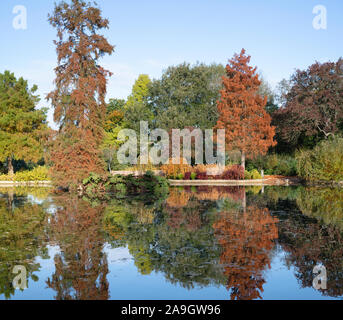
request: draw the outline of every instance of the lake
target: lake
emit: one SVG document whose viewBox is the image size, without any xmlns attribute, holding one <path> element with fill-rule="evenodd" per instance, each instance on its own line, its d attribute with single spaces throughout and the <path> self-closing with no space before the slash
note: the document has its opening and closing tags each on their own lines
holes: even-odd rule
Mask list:
<svg viewBox="0 0 343 320">
<path fill-rule="evenodd" d="M 0 189 L 0 299 L 180 299 L 232 300 L 251 299 L 341 299 L 343 295 L 343 190 L 326 188 L 284 187 L 198 187 L 170 188 L 169 195 L 156 201 L 149 200 L 149 195 L 131 198 L 115 198 L 112 194 L 101 200 L 68 195 L 55 195 L 45 188 L 29 188 Z M 25 270 L 27 281 L 26 289 L 14 288 L 13 282 L 18 273 L 16 265 Z M 324 270 L 328 281 L 318 280 L 318 275 L 324 275 Z M 316 265 L 321 271 L 314 272 Z M 320 285 L 314 289 L 313 282 Z"/>
</svg>

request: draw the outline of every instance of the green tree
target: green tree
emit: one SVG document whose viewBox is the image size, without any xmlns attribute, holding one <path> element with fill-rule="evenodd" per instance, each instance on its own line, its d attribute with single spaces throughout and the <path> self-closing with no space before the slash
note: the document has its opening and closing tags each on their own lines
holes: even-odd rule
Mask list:
<svg viewBox="0 0 343 320">
<path fill-rule="evenodd" d="M 132 91 L 130 95 L 127 100 L 127 102 L 124 107 L 125 108 L 124 115 L 123 127 L 134 130 L 136 132 L 138 140 L 138 150 L 140 147 L 140 121 L 147 121 L 150 128 L 154 126 L 153 125 L 154 115 L 147 102 L 149 89 L 151 81 L 147 75 L 141 74 L 135 82 L 132 88 Z"/>
<path fill-rule="evenodd" d="M 126 106 L 127 108 L 138 103 L 142 103 L 146 102 L 146 99 L 148 95 L 149 90 L 149 86 L 151 82 L 149 76 L 145 74 L 141 74 L 135 82 L 132 88 L 132 92 L 128 98 L 127 101 Z"/>
<path fill-rule="evenodd" d="M 219 98 L 219 91 L 222 86 L 222 76 L 225 75 L 225 68 L 219 64 L 213 64 L 208 66 L 204 64 L 197 64 L 192 66 L 186 63 L 169 67 L 163 74 L 161 80 L 154 80 L 150 86 L 149 95 L 149 103 L 156 117 L 156 127 L 162 128 L 168 130 L 174 128 L 196 127 L 204 129 L 212 128 L 215 125 L 218 118 L 216 103 Z"/>
<path fill-rule="evenodd" d="M 291 88 L 291 82 L 290 80 L 282 79 L 277 85 L 276 89 L 275 98 L 276 101 L 278 105 L 278 107 L 285 107 L 285 106 L 287 102 L 287 94 L 290 92 Z"/>
<path fill-rule="evenodd" d="M 115 155 L 118 150 L 120 146 L 123 142 L 122 142 L 117 139 L 119 131 L 122 129 L 120 126 L 116 126 L 116 127 L 110 130 L 105 132 L 104 139 L 102 144 L 101 147 L 103 154 L 104 159 L 107 164 L 108 170 L 111 174 L 112 168 L 117 167 L 114 169 L 121 169 L 124 167 L 123 166 L 119 164 L 117 159 Z"/>
<path fill-rule="evenodd" d="M 107 112 L 108 114 L 114 111 L 123 111 L 126 103 L 127 102 L 123 99 L 111 98 L 113 99 L 110 99 L 108 104 L 107 105 Z"/>
<path fill-rule="evenodd" d="M 101 147 L 102 152 L 104 160 L 107 164 L 108 170 L 111 172 L 114 166 L 118 169 L 122 169 L 123 166 L 119 164 L 115 155 L 119 147 L 123 142 L 120 142 L 117 138 L 118 134 L 123 127 L 125 107 L 126 101 L 122 99 L 111 99 L 107 105 L 107 110 L 105 122 L 104 126 L 105 132 L 103 141 Z"/>
<path fill-rule="evenodd" d="M 135 82 L 132 88 L 132 92 L 128 98 L 124 108 L 125 108 L 125 116 L 124 127 L 132 129 L 139 133 L 140 126 L 140 121 L 148 121 L 151 126 L 154 116 L 147 102 L 149 90 L 151 84 L 151 80 L 147 75 L 141 74 Z"/>
<path fill-rule="evenodd" d="M 46 115 L 47 109 L 37 109 L 36 107 L 40 99 L 35 93 L 37 89 L 36 85 L 29 89 L 27 81 L 22 78 L 17 79 L 13 73 L 6 71 L 0 75 L 0 161 L 7 161 L 8 165 L 8 173 L 14 175 L 13 159 L 28 161 L 32 161 L 36 162 L 42 158 L 43 154 L 43 146 L 42 142 L 47 133 Z"/>
</svg>

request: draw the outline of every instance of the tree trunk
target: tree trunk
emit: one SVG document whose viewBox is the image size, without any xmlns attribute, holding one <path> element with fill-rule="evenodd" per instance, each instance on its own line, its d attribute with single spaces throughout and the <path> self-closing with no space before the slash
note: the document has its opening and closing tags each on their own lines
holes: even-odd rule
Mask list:
<svg viewBox="0 0 343 320">
<path fill-rule="evenodd" d="M 241 165 L 245 171 L 245 153 L 243 150 L 241 153 Z"/>
<path fill-rule="evenodd" d="M 14 175 L 14 170 L 13 166 L 12 157 L 9 157 L 8 160 L 8 174 L 10 175 Z"/>
<path fill-rule="evenodd" d="M 246 189 L 247 188 L 243 187 L 244 189 L 244 193 L 242 201 L 243 212 L 246 213 L 247 202 L 246 193 Z"/>
</svg>

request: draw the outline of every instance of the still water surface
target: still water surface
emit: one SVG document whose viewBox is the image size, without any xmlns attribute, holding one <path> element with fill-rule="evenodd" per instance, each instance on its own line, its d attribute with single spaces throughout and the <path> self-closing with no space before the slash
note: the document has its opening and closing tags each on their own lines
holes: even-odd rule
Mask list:
<svg viewBox="0 0 343 320">
<path fill-rule="evenodd" d="M 338 189 L 324 189 L 297 187 L 221 187 L 201 187 L 197 188 L 171 188 L 168 197 L 152 202 L 149 197 L 117 199 L 113 197 L 105 201 L 93 200 L 64 195 L 58 196 L 50 194 L 48 189 L 0 189 L 0 299 L 269 299 L 341 299 L 343 295 L 343 191 Z M 27 269 L 28 288 L 24 290 L 14 290 L 12 282 L 15 275 L 12 271 L 15 265 L 22 265 Z M 312 285 L 314 277 L 313 268 L 317 265 L 325 265 L 327 272 L 327 290 L 315 290 Z"/>
</svg>

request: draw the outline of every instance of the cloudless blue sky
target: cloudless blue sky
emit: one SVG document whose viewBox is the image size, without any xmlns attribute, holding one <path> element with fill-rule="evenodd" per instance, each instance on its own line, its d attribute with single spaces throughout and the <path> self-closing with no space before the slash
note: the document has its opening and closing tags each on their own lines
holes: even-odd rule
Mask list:
<svg viewBox="0 0 343 320">
<path fill-rule="evenodd" d="M 214 62 L 226 64 L 227 60 L 244 47 L 252 58 L 251 63 L 257 66 L 269 83 L 274 86 L 281 80 L 290 76 L 296 68 L 305 68 L 317 60 L 321 62 L 337 60 L 343 53 L 343 1 L 338 0 L 201 0 L 97 0 L 104 16 L 110 20 L 110 29 L 104 33 L 116 47 L 114 55 L 103 59 L 102 64 L 114 73 L 109 83 L 107 98 L 126 98 L 130 92 L 134 81 L 140 73 L 146 73 L 152 78 L 158 78 L 166 67 L 186 61 L 192 63 L 201 62 L 210 63 Z M 37 83 L 42 100 L 39 106 L 49 106 L 45 100 L 45 96 L 53 87 L 54 73 L 53 69 L 56 65 L 56 56 L 53 41 L 56 37 L 56 31 L 48 24 L 47 15 L 53 11 L 54 0 L 0 0 L 0 26 L 1 34 L 0 73 L 7 69 L 29 80 L 30 84 Z M 327 8 L 327 30 L 315 30 L 311 24 L 315 16 L 312 12 L 314 6 L 320 4 Z M 15 5 L 24 5 L 27 10 L 27 30 L 15 30 L 11 24 L 15 16 L 12 12 Z M 50 109 L 49 120 L 52 125 L 52 113 Z"/>
</svg>

